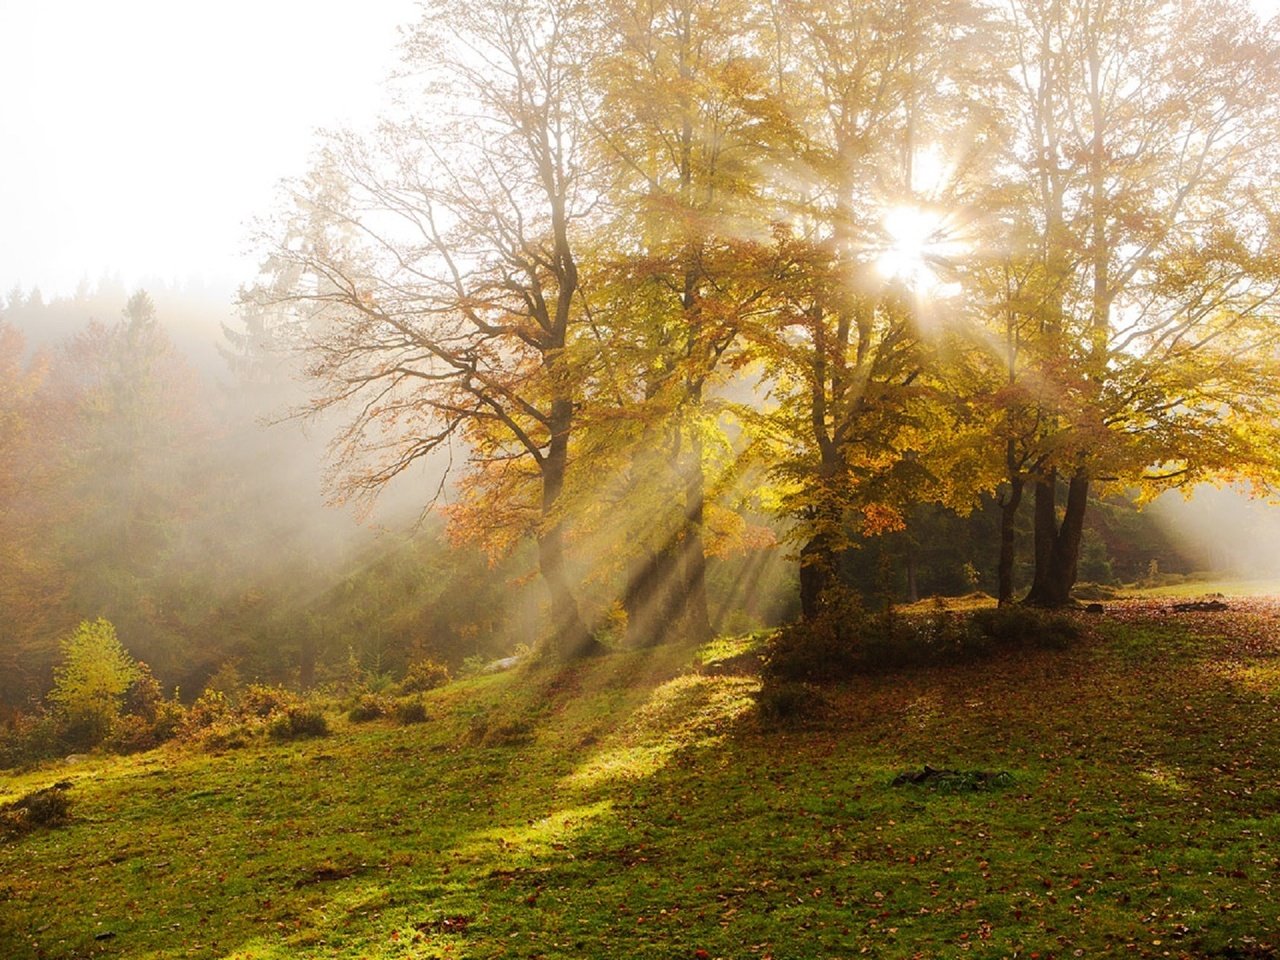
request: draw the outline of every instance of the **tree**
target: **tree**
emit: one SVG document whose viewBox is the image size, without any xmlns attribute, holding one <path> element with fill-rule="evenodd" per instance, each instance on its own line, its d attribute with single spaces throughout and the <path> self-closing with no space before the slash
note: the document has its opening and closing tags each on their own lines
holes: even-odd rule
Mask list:
<svg viewBox="0 0 1280 960">
<path fill-rule="evenodd" d="M 45 358 L 26 358 L 24 337 L 5 320 L 0 318 L 0 429 L 0 704 L 16 704 L 45 683 L 54 656 L 48 638 L 57 634 L 58 606 L 63 597 L 64 574 L 59 570 L 52 546 L 52 521 L 46 499 L 58 455 L 48 448 L 48 413 L 40 402 L 40 392 L 48 371 Z"/>
<path fill-rule="evenodd" d="M 838 593 L 843 554 L 854 531 L 881 532 L 900 527 L 905 499 L 930 496 L 921 486 L 931 475 L 918 455 L 938 444 L 920 444 L 917 415 L 938 396 L 927 382 L 926 372 L 939 369 L 941 329 L 935 337 L 908 277 L 888 278 L 877 262 L 903 240 L 886 217 L 906 218 L 913 237 L 908 257 L 917 260 L 943 240 L 949 187 L 940 183 L 919 184 L 913 166 L 929 146 L 945 151 L 958 126 L 979 141 L 983 123 L 972 102 L 954 94 L 967 59 L 973 69 L 980 16 L 971 3 L 832 5 L 795 0 L 776 7 L 777 84 L 795 127 L 776 146 L 775 161 L 790 174 L 781 199 L 779 259 L 786 264 L 775 329 L 766 333 L 761 349 L 780 405 L 772 421 L 781 446 L 778 474 L 789 490 L 784 507 L 799 523 L 801 608 L 806 619 L 814 619 Z"/>
<path fill-rule="evenodd" d="M 619 497 L 646 503 L 646 509 L 630 512 L 629 535 L 619 539 L 634 546 L 622 597 L 634 641 L 651 643 L 676 627 L 688 640 L 706 640 L 712 633 L 706 590 L 707 520 L 724 477 L 707 474 L 717 446 L 717 415 L 709 403 L 745 324 L 760 309 L 770 278 L 760 270 L 761 244 L 771 236 L 760 195 L 763 159 L 773 123 L 763 61 L 758 51 L 755 5 L 741 0 L 666 0 L 648 5 L 614 2 L 602 6 L 604 44 L 591 73 L 601 103 L 595 133 L 610 185 L 606 280 L 595 314 L 608 333 L 613 362 L 601 402 L 618 408 L 601 416 L 602 427 L 615 432 L 624 418 L 641 427 Z"/>
<path fill-rule="evenodd" d="M 532 3 L 487 0 L 465 5 L 430 2 L 406 46 L 406 63 L 424 99 L 369 139 L 347 134 L 331 137 L 318 170 L 295 192 L 294 220 L 277 236 L 268 267 L 275 281 L 259 287 L 257 301 L 297 307 L 293 335 L 307 357 L 315 391 L 311 410 L 346 409 L 352 414 L 335 441 L 335 488 L 341 496 L 375 496 L 396 476 L 434 456 L 439 465 L 455 441 L 461 444 L 481 490 L 498 486 L 516 498 L 500 516 L 537 540 L 540 572 L 549 592 L 554 646 L 570 654 L 594 649 L 566 570 L 563 496 L 582 376 L 573 333 L 584 322 L 579 247 L 595 207 L 596 191 L 586 159 L 590 133 L 583 119 L 585 9 L 566 0 Z M 462 510 L 457 522 L 492 523 L 482 512 Z"/>
<path fill-rule="evenodd" d="M 181 617 L 182 581 L 200 581 L 172 559 L 187 556 L 185 540 L 202 508 L 208 509 L 212 470 L 201 454 L 210 434 L 200 382 L 169 339 L 146 292 L 140 290 L 130 297 L 117 324 L 91 323 L 54 355 L 39 399 L 49 421 L 48 444 L 58 452 L 56 473 L 46 494 L 58 518 L 55 545 L 68 576 L 68 602 L 76 615 L 103 614 L 129 632 L 139 652 L 165 676 L 183 668 L 192 632 Z M 201 589 L 208 588 L 207 566 Z"/>
<path fill-rule="evenodd" d="M 62 643 L 63 660 L 54 673 L 54 686 L 47 698 L 57 709 L 65 726 L 67 739 L 78 746 L 94 746 L 105 738 L 118 717 L 123 699 L 133 681 L 141 675 L 137 664 L 125 651 L 118 640 L 114 626 L 107 620 L 100 618 L 94 621 L 83 621 Z"/>
<path fill-rule="evenodd" d="M 1277 296 L 1273 211 L 1258 188 L 1268 181 L 1280 100 L 1277 37 L 1239 4 L 1209 0 L 1175 6 L 1155 0 L 1012 0 L 1005 9 L 1012 46 L 1017 125 L 1010 132 L 1008 198 L 1022 213 L 1026 258 L 1002 308 L 1021 352 L 1008 354 L 1009 381 L 1018 386 L 1020 411 L 1005 436 L 1011 511 L 1024 480 L 1034 483 L 1035 577 L 1026 601 L 1047 606 L 1066 604 L 1076 577 L 1090 487 L 1094 482 L 1143 483 L 1151 488 L 1237 474 L 1265 479 L 1277 381 L 1271 313 Z M 1065 509 L 1059 514 L 1060 478 L 1066 481 Z"/>
</svg>

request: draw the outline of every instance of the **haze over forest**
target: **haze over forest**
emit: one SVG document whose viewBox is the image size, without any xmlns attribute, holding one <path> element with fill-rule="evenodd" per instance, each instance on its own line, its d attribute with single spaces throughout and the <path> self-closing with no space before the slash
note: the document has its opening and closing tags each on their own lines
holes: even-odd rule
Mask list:
<svg viewBox="0 0 1280 960">
<path fill-rule="evenodd" d="M 1197 487 L 1238 482 L 1263 495 L 1274 480 L 1276 257 L 1276 35 L 1241 4 L 1149 5 L 1054 22 L 1046 2 L 886 6 L 840 19 L 820 4 L 673 4 L 647 18 L 631 7 L 512 6 L 383 4 L 355 20 L 310 4 L 228 7 L 195 21 L 165 5 L 77 6 L 62 67 L 36 42 L 5 61 L 5 128 L 18 133 L 0 190 L 1 421 L 0 708 L 13 713 L 49 689 L 61 639 L 80 621 L 104 616 L 165 684 L 193 696 L 220 673 L 311 686 L 353 669 L 394 674 L 417 658 L 500 657 L 520 644 L 653 643 L 660 624 L 698 636 L 814 617 L 847 587 L 872 607 L 936 594 L 1062 592 L 1065 573 L 1037 569 L 1034 497 L 1057 498 L 1056 543 L 1076 538 L 1069 580 L 1112 587 L 1198 574 L 1258 580 L 1280 576 L 1276 512 L 1262 500 Z M 2 4 L 6 34 L 50 37 L 58 11 Z M 1012 543 L 1002 582 L 1001 529 Z"/>
</svg>

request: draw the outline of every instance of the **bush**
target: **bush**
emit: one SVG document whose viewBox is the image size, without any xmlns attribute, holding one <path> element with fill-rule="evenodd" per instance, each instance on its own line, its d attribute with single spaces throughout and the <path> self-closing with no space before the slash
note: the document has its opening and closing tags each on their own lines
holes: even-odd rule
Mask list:
<svg viewBox="0 0 1280 960">
<path fill-rule="evenodd" d="M 194 739 L 203 749 L 214 752 L 242 748 L 248 746 L 263 728 L 261 724 L 248 725 L 231 718 L 225 718 L 202 730 Z"/>
<path fill-rule="evenodd" d="M 54 687 L 47 698 L 60 716 L 63 742 L 71 747 L 84 748 L 96 746 L 106 738 L 119 715 L 124 695 L 141 675 L 137 665 L 122 647 L 110 622 L 101 618 L 95 621 L 83 621 L 72 635 L 62 640 L 63 662 L 54 670 Z"/>
<path fill-rule="evenodd" d="M 392 711 L 392 703 L 386 698 L 372 693 L 361 695 L 347 713 L 348 720 L 358 723 L 371 721 L 385 716 Z"/>
<path fill-rule="evenodd" d="M 871 619 L 855 604 L 844 604 L 841 609 L 829 608 L 814 621 L 791 624 L 780 629 L 768 643 L 765 655 L 765 674 L 779 680 L 820 682 L 844 678 L 858 671 L 859 664 L 859 647 L 871 632 Z"/>
<path fill-rule="evenodd" d="M 266 719 L 271 717 L 301 703 L 298 695 L 280 686 L 272 686 L 256 683 L 250 685 L 240 692 L 235 702 L 235 711 L 240 717 Z"/>
<path fill-rule="evenodd" d="M 1036 608 L 1017 605 L 980 610 L 973 613 L 973 620 L 984 633 L 992 638 L 999 647 L 1041 647 L 1051 649 L 1063 649 L 1080 638 L 1080 629 L 1074 622 L 1065 616 Z"/>
<path fill-rule="evenodd" d="M 228 720 L 232 714 L 232 707 L 225 693 L 218 690 L 206 689 L 187 711 L 185 719 L 181 726 L 179 733 L 182 738 L 189 739 L 200 736 L 202 732 L 221 722 Z"/>
<path fill-rule="evenodd" d="M 794 624 L 780 630 L 767 645 L 765 676 L 779 681 L 828 682 L 861 673 L 912 666 L 966 662 L 983 659 L 1001 649 L 1032 648 L 1063 649 L 1079 638 L 1080 630 L 1068 617 L 1022 606 L 981 609 L 971 613 L 935 612 L 924 615 L 867 614 L 855 605 L 846 605 L 840 617 L 829 613 L 811 623 Z"/>
<path fill-rule="evenodd" d="M 0 809 L 0 835 L 19 836 L 40 827 L 56 827 L 69 822 L 69 802 L 66 792 L 69 783 L 64 782 L 28 794 Z"/>
<path fill-rule="evenodd" d="M 451 679 L 448 667 L 444 664 L 430 658 L 424 658 L 411 663 L 399 686 L 400 693 L 419 693 L 426 692 L 448 683 Z"/>
<path fill-rule="evenodd" d="M 308 737 L 321 737 L 329 735 L 329 727 L 325 716 L 321 708 L 313 704 L 299 703 L 289 707 L 283 712 L 273 717 L 270 722 L 268 728 L 271 738 L 277 740 L 289 740 Z"/>
<path fill-rule="evenodd" d="M 324 736 L 329 732 L 327 722 L 320 708 L 305 701 L 297 694 L 280 687 L 253 685 L 245 689 L 234 708 L 223 692 L 207 689 L 190 709 L 182 729 L 182 735 L 208 749 L 215 750 L 233 749 L 244 746 L 266 734 L 274 739 L 285 740 L 308 736 Z"/>
<path fill-rule="evenodd" d="M 14 768 L 34 763 L 62 753 L 58 720 L 51 713 L 41 710 L 31 714 L 19 714 L 0 729 L 0 769 Z"/>
<path fill-rule="evenodd" d="M 113 753 L 130 754 L 149 750 L 156 746 L 151 725 L 143 717 L 127 714 L 118 718 L 112 727 L 110 735 L 104 742 L 106 749 Z"/>
<path fill-rule="evenodd" d="M 394 709 L 394 718 L 398 724 L 412 724 L 425 722 L 429 719 L 424 702 L 418 698 L 411 698 L 397 702 Z"/>
</svg>

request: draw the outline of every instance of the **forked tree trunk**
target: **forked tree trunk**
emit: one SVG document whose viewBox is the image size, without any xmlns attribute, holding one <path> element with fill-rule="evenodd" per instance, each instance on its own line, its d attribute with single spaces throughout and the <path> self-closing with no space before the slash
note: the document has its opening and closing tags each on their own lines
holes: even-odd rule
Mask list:
<svg viewBox="0 0 1280 960">
<path fill-rule="evenodd" d="M 1052 608 L 1071 605 L 1071 591 L 1076 583 L 1089 486 L 1087 474 L 1079 469 L 1069 481 L 1067 502 L 1062 521 L 1058 521 L 1056 502 L 1057 474 L 1053 472 L 1035 482 L 1035 574 L 1032 587 L 1024 602 L 1031 605 Z"/>
</svg>

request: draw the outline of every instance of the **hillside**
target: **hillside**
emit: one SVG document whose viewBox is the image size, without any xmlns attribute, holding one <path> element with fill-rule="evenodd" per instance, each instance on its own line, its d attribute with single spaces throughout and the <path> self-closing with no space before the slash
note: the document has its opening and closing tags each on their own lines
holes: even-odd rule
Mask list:
<svg viewBox="0 0 1280 960">
<path fill-rule="evenodd" d="M 429 722 L 410 726 L 336 724 L 330 737 L 210 755 L 173 747 L 129 759 L 91 758 L 0 779 L 0 802 L 66 778 L 73 819 L 69 825 L 0 844 L 0 956 L 7 958 L 563 958 L 1069 957 L 1074 956 L 1272 957 L 1280 955 L 1277 838 L 1280 828 L 1280 602 L 1233 600 L 1231 613 L 1169 615 L 1159 600 L 1114 604 L 1073 650 L 1012 656 L 981 664 L 872 676 L 824 693 L 818 715 L 785 725 L 760 721 L 748 640 L 614 655 L 566 668 L 535 667 L 451 684 L 429 696 Z M 1009 774 L 994 783 L 892 784 L 895 774 L 927 765 Z"/>
</svg>

